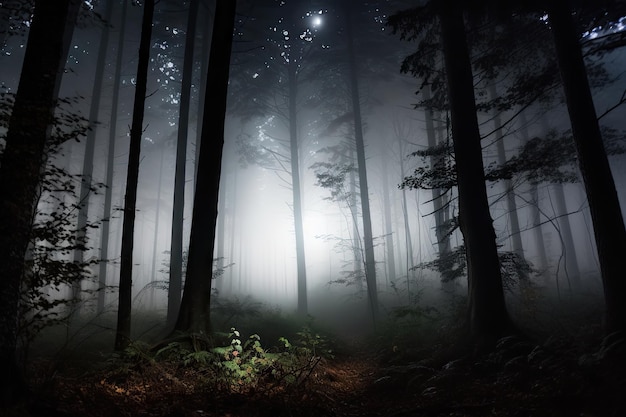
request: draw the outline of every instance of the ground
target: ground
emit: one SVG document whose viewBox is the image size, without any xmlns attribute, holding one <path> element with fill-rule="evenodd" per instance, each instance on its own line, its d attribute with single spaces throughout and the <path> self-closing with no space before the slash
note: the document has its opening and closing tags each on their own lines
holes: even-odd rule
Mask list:
<svg viewBox="0 0 626 417">
<path fill-rule="evenodd" d="M 83 366 L 55 369 L 59 364 L 47 360 L 33 361 L 30 369 L 32 396 L 9 412 L 9 416 L 63 416 L 67 417 L 82 416 L 107 417 L 112 416 L 188 417 L 343 416 L 383 416 L 388 417 L 421 416 L 567 416 L 604 417 L 626 415 L 626 340 L 618 335 L 611 335 L 583 353 L 568 339 L 554 338 L 538 343 L 517 337 L 503 338 L 491 352 L 479 356 L 440 345 L 416 351 L 394 345 L 345 346 L 332 357 L 312 357 L 304 372 L 300 372 L 298 382 L 287 386 L 263 377 L 257 384 L 229 386 L 213 384 L 205 368 L 185 365 L 178 361 L 137 360 L 123 363 L 109 361 L 85 371 Z"/>
</svg>

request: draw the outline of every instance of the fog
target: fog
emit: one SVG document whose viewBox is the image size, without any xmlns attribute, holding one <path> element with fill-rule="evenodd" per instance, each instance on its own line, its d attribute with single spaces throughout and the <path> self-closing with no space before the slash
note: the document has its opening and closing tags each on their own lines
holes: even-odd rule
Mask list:
<svg viewBox="0 0 626 417">
<path fill-rule="evenodd" d="M 384 24 L 385 17 L 399 6 L 387 3 L 378 10 L 354 9 L 364 23 L 355 34 L 370 206 L 378 291 L 382 310 L 388 314 L 396 306 L 419 304 L 444 305 L 452 294 L 463 298 L 467 285 L 465 275 L 446 287 L 437 271 L 414 266 L 435 260 L 438 253 L 432 189 L 400 189 L 403 179 L 425 163 L 411 153 L 428 147 L 425 111 L 413 106 L 421 100 L 419 79 L 399 72 L 402 59 L 414 51 L 415 44 L 398 40 Z M 231 95 L 227 114 L 215 259 L 221 269 L 214 280 L 214 300 L 247 299 L 290 313 L 297 308 L 297 268 L 291 175 L 288 154 L 289 127 L 285 115 L 285 82 L 278 80 L 271 97 L 258 100 L 277 103 L 275 108 L 250 106 L 253 94 L 243 98 Z M 311 40 L 301 47 L 313 50 L 300 64 L 298 108 L 299 161 L 309 314 L 335 323 L 368 321 L 362 254 L 355 262 L 354 247 L 362 253 L 363 225 L 357 178 L 351 186 L 349 170 L 339 194 L 331 199 L 331 189 L 320 187 L 315 168 L 321 164 L 355 164 L 352 155 L 343 160 L 327 150 L 353 140 L 353 131 L 344 124 L 331 126 L 348 111 L 346 69 L 340 59 L 345 53 L 345 31 L 333 7 L 301 5 L 300 15 L 317 19 L 307 28 Z M 133 260 L 133 309 L 166 314 L 178 111 L 185 17 L 164 0 L 157 7 L 142 150 Z M 601 305 L 602 290 L 588 205 L 582 183 L 536 184 L 546 265 L 539 251 L 528 182 L 513 180 L 523 255 L 537 270 L 530 276 L 540 296 L 563 300 L 582 295 Z M 141 7 L 129 7 L 127 27 L 123 39 L 124 54 L 117 124 L 107 273 L 106 312 L 116 311 L 122 216 L 132 103 Z M 281 55 L 270 51 L 270 38 L 281 21 L 281 7 L 257 8 L 243 2 L 239 13 L 231 68 L 231 84 L 239 91 L 261 88 L 251 81 L 272 75 L 285 78 Z M 76 30 L 60 96 L 79 98 L 70 110 L 85 116 L 89 113 L 101 25 L 89 24 Z M 523 118 L 513 110 L 500 113 L 502 121 L 517 116 L 501 130 L 507 158 L 513 157 L 528 138 L 544 137 L 550 128 L 560 132 L 569 129 L 567 113 L 560 97 L 550 103 L 533 104 L 523 111 Z M 194 187 L 203 52 L 211 42 L 203 34 L 213 11 L 203 6 L 197 42 L 187 153 L 184 241 L 188 245 Z M 113 17 L 98 120 L 93 177 L 95 182 L 105 182 L 115 54 L 119 43 L 119 7 Z M 619 102 L 624 90 L 624 53 L 619 49 L 605 55 L 602 62 L 612 82 L 593 86 L 598 115 Z M 487 183 L 499 250 L 514 251 L 510 212 L 503 183 Z M 8 37 L 2 53 L 2 88 L 13 93 L 17 88 L 25 38 L 16 36 Z M 104 203 L 104 187 L 89 196 L 89 220 L 97 226 L 88 230 L 89 248 L 84 259 L 99 259 Z M 65 142 L 54 160 L 78 177 L 81 173 L 86 143 L 82 140 Z M 498 163 L 498 156 L 492 114 L 479 113 L 485 166 Z M 610 157 L 620 201 L 626 206 L 626 166 L 623 154 Z M 625 128 L 622 107 L 602 116 L 601 125 L 621 130 Z M 525 308 L 518 285 L 506 289 L 512 311 L 521 312 Z M 449 134 L 449 116 L 440 112 L 436 121 L 437 136 L 443 141 Z M 96 299 L 93 291 L 83 294 L 81 314 L 94 315 Z M 97 290 L 97 263 L 82 284 L 83 291 Z M 455 188 L 448 195 L 450 217 L 458 214 Z M 449 235 L 452 249 L 463 244 L 459 230 Z M 569 226 L 573 245 L 566 251 Z M 71 288 L 64 288 L 57 296 L 71 295 Z M 41 211 L 51 204 L 42 199 Z M 548 303 L 535 308 L 549 310 Z M 267 47 L 265 57 L 257 51 Z"/>
</svg>

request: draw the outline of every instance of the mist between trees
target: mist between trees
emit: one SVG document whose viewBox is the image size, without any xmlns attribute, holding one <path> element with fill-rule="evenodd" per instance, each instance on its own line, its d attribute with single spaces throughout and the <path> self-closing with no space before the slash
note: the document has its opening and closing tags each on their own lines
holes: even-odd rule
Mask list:
<svg viewBox="0 0 626 417">
<path fill-rule="evenodd" d="M 561 0 L 542 4 L 479 2 L 468 9 L 452 0 L 421 2 L 387 1 L 158 1 L 130 2 L 65 0 L 54 6 L 40 0 L 3 2 L 1 11 L 2 65 L 0 100 L 1 167 L 0 261 L 4 283 L 0 292 L 2 356 L 10 382 L 21 372 L 23 355 L 50 329 L 66 328 L 57 349 L 94 337 L 121 352 L 135 339 L 162 340 L 175 334 L 223 331 L 264 309 L 303 319 L 310 315 L 342 336 L 380 331 L 397 319 L 428 317 L 448 324 L 460 320 L 472 346 L 489 350 L 502 337 L 521 330 L 542 332 L 557 326 L 549 315 L 578 312 L 592 318 L 586 324 L 602 335 L 626 330 L 626 289 L 621 258 L 626 251 L 623 210 L 625 178 L 623 2 L 581 7 Z"/>
</svg>

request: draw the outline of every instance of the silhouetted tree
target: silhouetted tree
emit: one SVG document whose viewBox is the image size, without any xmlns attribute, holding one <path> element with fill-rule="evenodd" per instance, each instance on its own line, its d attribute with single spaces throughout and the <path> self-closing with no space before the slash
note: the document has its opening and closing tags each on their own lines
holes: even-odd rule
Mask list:
<svg viewBox="0 0 626 417">
<path fill-rule="evenodd" d="M 39 195 L 39 188 L 44 166 L 54 111 L 57 103 L 60 84 L 77 16 L 82 2 L 75 0 L 60 0 L 54 3 L 44 0 L 37 0 L 35 4 L 33 19 L 31 25 L 19 84 L 10 120 L 0 167 L 0 274 L 3 280 L 0 290 L 0 366 L 3 370 L 0 382 L 2 389 L 0 401 L 5 405 L 15 401 L 23 392 L 24 387 L 16 359 L 17 341 L 18 303 L 21 285 L 24 274 L 24 260 L 29 242 L 34 213 Z"/>
<path fill-rule="evenodd" d="M 596 114 L 581 49 L 579 33 L 576 31 L 568 1 L 564 0 L 555 0 L 549 9 L 549 21 L 553 35 L 559 68 L 572 128 L 579 165 L 588 199 L 593 225 L 603 283 L 606 308 L 605 319 L 605 328 L 607 332 L 626 331 L 626 288 L 621 257 L 626 253 L 626 231 L 619 202 Z"/>
<path fill-rule="evenodd" d="M 450 107 L 454 153 L 455 157 L 459 200 L 459 222 L 464 241 L 468 266 L 469 300 L 469 322 L 473 338 L 480 345 L 489 344 L 510 330 L 510 321 L 505 305 L 500 268 L 497 251 L 495 231 L 490 213 L 485 184 L 481 145 L 475 104 L 472 71 L 467 45 L 462 7 L 452 1 L 442 1 L 438 11 L 441 27 L 441 37 L 445 66 Z"/>
<path fill-rule="evenodd" d="M 378 318 L 378 295 L 376 275 L 376 263 L 374 255 L 374 248 L 369 200 L 369 189 L 367 179 L 365 148 L 363 133 L 363 126 L 360 103 L 359 85 L 355 50 L 350 9 L 349 3 L 345 2 L 344 9 L 346 24 L 346 34 L 348 45 L 348 66 L 351 97 L 352 113 L 354 120 L 354 135 L 356 147 L 357 163 L 362 220 L 363 224 L 363 244 L 365 259 L 365 274 L 370 312 L 375 323 Z"/>
<path fill-rule="evenodd" d="M 416 9 L 414 13 L 425 13 L 421 18 L 431 22 L 436 15 L 440 24 L 440 42 L 444 60 L 445 78 L 451 121 L 459 206 L 459 225 L 463 235 L 468 275 L 468 320 L 472 337 L 478 347 L 488 347 L 499 337 L 511 330 L 512 326 L 506 309 L 495 234 L 487 197 L 480 135 L 477 118 L 472 69 L 466 35 L 463 6 L 452 0 L 431 2 L 425 7 Z M 403 37 L 419 36 L 426 27 L 419 27 L 401 31 Z M 431 31 L 425 35 L 432 43 L 431 48 L 436 49 L 437 41 Z M 392 19 L 392 26 L 399 28 L 403 26 Z M 417 23 L 413 14 L 412 23 Z"/>
<path fill-rule="evenodd" d="M 215 14 L 206 88 L 206 96 L 213 99 L 206 104 L 204 109 L 196 187 L 195 192 L 190 241 L 185 283 L 179 316 L 176 322 L 175 330 L 182 331 L 203 332 L 210 332 L 210 297 L 216 228 L 222 153 L 224 141 L 224 130 L 231 50 L 236 8 L 236 0 L 217 0 Z"/>
<path fill-rule="evenodd" d="M 189 119 L 194 58 L 194 52 L 196 32 L 196 25 L 199 8 L 199 0 L 191 0 L 189 6 L 184 57 L 183 61 L 182 80 L 176 152 L 174 193 L 173 199 L 171 240 L 167 319 L 168 325 L 174 325 L 180 306 L 180 299 L 182 290 L 183 231 L 187 150 Z"/>
<path fill-rule="evenodd" d="M 99 45 L 89 114 L 90 129 L 87 134 L 85 142 L 85 150 L 83 160 L 83 167 L 81 173 L 82 177 L 78 202 L 79 208 L 76 230 L 77 242 L 85 244 L 87 237 L 87 226 L 89 214 L 89 202 L 90 196 L 93 190 L 93 178 L 95 144 L 98 127 L 98 119 L 104 75 L 104 71 L 106 66 L 106 57 L 108 50 L 110 28 L 109 23 L 111 20 L 113 9 L 113 1 L 109 1 L 106 5 L 104 18 L 106 22 L 101 29 L 100 45 Z M 74 251 L 74 261 L 79 264 L 83 262 L 84 258 L 85 248 L 79 248 Z M 73 289 L 75 298 L 79 300 L 81 296 L 81 282 L 76 282 Z M 78 303 L 76 311 L 79 311 L 80 305 Z"/>
<path fill-rule="evenodd" d="M 130 134 L 130 143 L 125 198 L 124 198 L 121 258 L 120 269 L 119 298 L 115 344 L 115 350 L 124 350 L 130 342 L 132 298 L 132 278 L 134 235 L 134 231 L 141 145 L 142 141 L 148 70 L 150 59 L 151 39 L 155 0 L 146 0 L 143 5 L 143 11 L 142 26 L 137 69 L 137 78 L 133 108 L 133 115 Z"/>
<path fill-rule="evenodd" d="M 109 261 L 109 240 L 112 211 L 113 180 L 117 131 L 118 112 L 120 87 L 127 12 L 129 5 L 126 1 L 122 6 L 120 19 L 119 36 L 117 44 L 117 51 L 114 66 L 115 68 L 113 78 L 111 105 L 111 113 L 109 121 L 109 130 L 106 169 L 105 182 L 106 188 L 104 194 L 104 206 L 100 248 L 100 264 L 98 278 L 99 284 L 98 288 L 97 313 L 101 313 L 104 311 L 105 297 L 105 291 L 107 283 L 107 265 Z"/>
</svg>

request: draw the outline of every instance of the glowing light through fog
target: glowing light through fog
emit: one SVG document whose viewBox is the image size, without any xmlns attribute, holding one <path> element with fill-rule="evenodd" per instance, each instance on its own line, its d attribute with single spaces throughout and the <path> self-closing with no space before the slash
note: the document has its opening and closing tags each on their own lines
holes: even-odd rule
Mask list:
<svg viewBox="0 0 626 417">
<path fill-rule="evenodd" d="M 313 26 L 316 27 L 320 26 L 322 23 L 322 18 L 319 16 L 315 16 L 313 19 Z"/>
<path fill-rule="evenodd" d="M 328 233 L 327 223 L 326 216 L 317 212 L 311 211 L 307 211 L 303 217 L 303 226 L 305 235 L 309 238 L 313 238 L 313 237 Z"/>
</svg>

